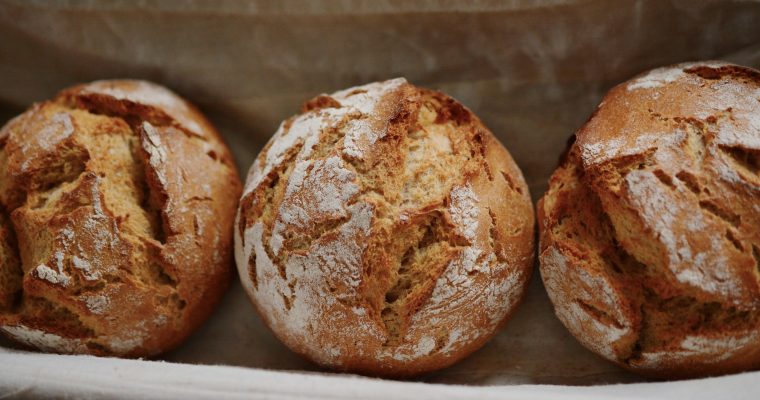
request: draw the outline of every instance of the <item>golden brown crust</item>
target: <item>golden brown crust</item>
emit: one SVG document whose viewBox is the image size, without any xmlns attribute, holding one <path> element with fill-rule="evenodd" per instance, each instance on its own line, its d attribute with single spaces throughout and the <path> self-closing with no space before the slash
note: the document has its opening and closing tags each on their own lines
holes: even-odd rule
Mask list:
<svg viewBox="0 0 760 400">
<path fill-rule="evenodd" d="M 445 94 L 415 87 L 398 78 L 318 97 L 304 105 L 304 113 L 286 120 L 252 166 L 241 203 L 236 228 L 236 259 L 243 284 L 269 328 L 294 351 L 326 367 L 369 374 L 403 376 L 417 374 L 449 366 L 483 345 L 507 319 L 523 295 L 532 270 L 534 222 L 528 189 L 520 172 L 506 150 L 471 112 Z"/>
<path fill-rule="evenodd" d="M 604 357 L 634 371 L 655 377 L 688 377 L 760 368 L 760 157 L 760 73 L 749 68 L 710 62 L 658 68 L 612 89 L 590 120 L 577 132 L 577 141 L 551 179 L 548 191 L 539 203 L 541 273 L 559 318 L 582 343 Z"/>
<path fill-rule="evenodd" d="M 2 131 L 0 194 L 3 214 L 0 227 L 3 244 L 0 257 L 0 329 L 13 340 L 46 351 L 134 357 L 152 356 L 177 346 L 209 315 L 229 283 L 233 214 L 241 186 L 230 153 L 216 131 L 196 109 L 166 89 L 145 81 L 98 81 L 68 89 L 49 101 L 40 103 L 7 124 Z"/>
</svg>

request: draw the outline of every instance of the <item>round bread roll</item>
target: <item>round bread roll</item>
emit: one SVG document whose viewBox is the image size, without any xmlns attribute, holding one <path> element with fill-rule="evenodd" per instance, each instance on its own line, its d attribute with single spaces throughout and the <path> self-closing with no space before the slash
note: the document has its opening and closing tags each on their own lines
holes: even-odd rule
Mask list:
<svg viewBox="0 0 760 400">
<path fill-rule="evenodd" d="M 211 312 L 228 285 L 232 272 L 232 227 L 241 185 L 230 153 L 217 132 L 197 110 L 165 88 L 147 82 L 125 81 L 100 81 L 67 89 L 52 100 L 36 104 L 2 128 L 0 139 L 0 330 L 13 340 L 43 351 L 131 357 L 153 356 L 179 345 Z"/>
<path fill-rule="evenodd" d="M 404 79 L 394 79 L 316 97 L 304 105 L 302 113 L 285 121 L 255 161 L 248 176 L 235 228 L 236 260 L 242 282 L 266 324 L 290 349 L 325 367 L 374 375 L 407 376 L 446 367 L 481 347 L 509 317 L 524 294 L 531 273 L 534 248 L 534 219 L 528 190 L 520 171 L 507 151 L 471 112 L 447 95 L 409 85 Z"/>
<path fill-rule="evenodd" d="M 575 142 L 550 180 L 549 189 L 539 204 L 541 275 L 559 318 L 580 342 L 596 353 L 628 369 L 651 377 L 672 378 L 718 374 L 760 367 L 760 153 L 760 72 L 744 67 L 710 62 L 671 66 L 651 71 L 610 90 L 590 120 L 577 133 Z"/>
</svg>

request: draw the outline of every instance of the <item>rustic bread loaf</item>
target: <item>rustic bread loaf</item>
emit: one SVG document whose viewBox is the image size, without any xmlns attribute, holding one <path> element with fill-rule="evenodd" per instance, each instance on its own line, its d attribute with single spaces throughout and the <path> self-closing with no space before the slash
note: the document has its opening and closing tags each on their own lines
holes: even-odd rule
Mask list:
<svg viewBox="0 0 760 400">
<path fill-rule="evenodd" d="M 412 375 L 448 366 L 482 346 L 508 318 L 523 295 L 533 268 L 534 220 L 528 189 L 510 154 L 470 111 L 445 94 L 415 87 L 401 78 L 316 97 L 305 105 L 301 114 L 285 120 L 251 168 L 241 202 L 235 231 L 236 259 L 242 282 L 267 325 L 289 348 L 323 366 L 375 375 Z"/>
<path fill-rule="evenodd" d="M 602 356 L 636 372 L 655 377 L 683 377 L 725 373 L 760 367 L 760 142 L 760 72 L 745 67 L 711 62 L 679 65 L 654 70 L 612 89 L 588 122 L 576 133 L 576 140 L 551 179 L 548 191 L 539 204 L 541 274 L 560 321 L 585 345 Z"/>
<path fill-rule="evenodd" d="M 231 155 L 217 132 L 197 110 L 163 87 L 151 83 L 125 80 L 96 82 L 67 89 L 52 100 L 36 104 L 2 128 L 0 142 L 0 330 L 14 340 L 44 351 L 137 357 L 152 356 L 177 346 L 209 315 L 227 287 L 231 273 L 232 224 L 241 186 Z"/>
</svg>

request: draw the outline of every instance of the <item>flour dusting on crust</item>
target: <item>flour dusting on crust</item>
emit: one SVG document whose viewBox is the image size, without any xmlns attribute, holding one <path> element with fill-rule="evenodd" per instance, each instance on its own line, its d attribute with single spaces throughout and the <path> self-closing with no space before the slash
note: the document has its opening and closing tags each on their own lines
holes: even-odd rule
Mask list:
<svg viewBox="0 0 760 400">
<path fill-rule="evenodd" d="M 612 138 L 602 143 L 599 142 L 586 144 L 581 149 L 583 160 L 588 165 L 598 164 L 618 158 L 633 155 L 645 153 L 650 150 L 670 147 L 682 143 L 686 138 L 686 133 L 678 128 L 670 131 L 637 135 L 623 136 Z"/>
<path fill-rule="evenodd" d="M 344 166 L 341 158 L 333 156 L 323 160 L 314 161 L 310 160 L 297 162 L 290 176 L 283 201 L 280 206 L 278 218 L 275 222 L 271 239 L 270 246 L 275 255 L 279 254 L 283 241 L 282 232 L 290 226 L 300 227 L 326 219 L 334 219 L 346 217 L 348 213 L 346 205 L 351 197 L 358 193 L 359 187 L 353 182 L 356 178 L 355 174 Z"/>
<path fill-rule="evenodd" d="M 494 228 L 504 212 L 490 212 L 496 206 L 481 165 L 467 164 L 468 173 L 439 184 L 439 192 L 419 194 L 416 198 L 405 198 L 413 173 L 408 175 L 406 157 L 418 157 L 412 146 L 431 146 L 455 160 L 480 160 L 485 158 L 485 149 L 473 156 L 469 142 L 457 148 L 455 139 L 445 135 L 474 135 L 474 122 L 456 113 L 468 112 L 449 104 L 441 105 L 441 122 L 433 117 L 425 123 L 441 131 L 417 133 L 434 136 L 428 142 L 400 129 L 421 127 L 417 119 L 424 92 L 399 79 L 343 90 L 307 103 L 307 111 L 283 123 L 250 169 L 235 232 L 236 260 L 243 285 L 271 329 L 292 349 L 323 365 L 351 368 L 358 364 L 390 366 L 415 365 L 423 371 L 426 363 L 445 363 L 461 356 L 462 351 L 489 338 L 522 296 L 528 272 L 527 265 L 509 265 L 521 249 L 507 248 L 498 259 L 493 239 L 501 235 Z M 425 289 L 403 293 L 404 272 L 402 255 L 387 250 L 394 245 L 406 248 L 395 251 L 413 255 L 412 268 L 430 268 L 430 277 L 412 277 L 411 287 Z M 393 290 L 402 291 L 403 300 L 391 306 Z M 414 295 L 419 308 L 405 310 Z M 374 168 L 387 170 L 387 183 Z M 270 204 L 260 204 L 262 196 L 276 199 Z M 400 138 L 399 149 L 386 147 Z M 492 186 L 507 186 L 505 178 Z M 392 324 L 407 318 L 399 329 Z M 431 101 L 446 101 L 430 95 Z M 413 161 L 422 164 L 427 160 L 420 158 Z M 467 310 L 477 308 L 477 316 Z M 380 140 L 391 134 L 393 140 Z"/>
<path fill-rule="evenodd" d="M 102 275 L 101 275 L 100 271 L 94 269 L 92 264 L 88 261 L 75 255 L 72 258 L 72 263 L 73 267 L 79 269 L 86 280 L 93 281 L 100 279 Z"/>
<path fill-rule="evenodd" d="M 639 170 L 628 173 L 625 180 L 631 201 L 641 213 L 644 223 L 655 232 L 667 251 L 669 268 L 679 281 L 695 286 L 712 293 L 720 294 L 727 298 L 740 294 L 743 288 L 736 285 L 729 272 L 722 243 L 714 236 L 709 251 L 698 252 L 691 242 L 694 236 L 700 233 L 706 225 L 701 213 L 697 212 L 674 196 L 672 192 L 663 186 L 651 171 Z"/>
<path fill-rule="evenodd" d="M 557 316 L 574 336 L 580 340 L 587 346 L 610 360 L 617 360 L 617 355 L 614 346 L 619 340 L 633 333 L 632 324 L 625 316 L 622 309 L 622 301 L 619 294 L 602 275 L 593 275 L 581 268 L 571 267 L 567 258 L 558 248 L 552 246 L 546 249 L 541 255 L 542 275 L 549 295 L 555 307 Z M 595 302 L 600 299 L 604 307 L 604 311 L 615 319 L 614 323 L 603 321 L 581 306 L 581 302 L 586 304 Z"/>
<path fill-rule="evenodd" d="M 332 96 L 340 102 L 342 106 L 357 110 L 364 117 L 350 121 L 347 127 L 343 151 L 347 156 L 361 158 L 364 153 L 363 149 L 372 146 L 376 141 L 384 136 L 388 121 L 373 121 L 372 113 L 385 94 L 397 88 L 407 82 L 403 77 L 379 83 L 373 83 L 357 88 L 337 92 Z M 374 126 L 380 125 L 379 129 Z"/>
<path fill-rule="evenodd" d="M 68 286 L 70 281 L 70 277 L 60 270 L 56 271 L 45 265 L 42 264 L 37 266 L 34 270 L 38 278 L 42 279 L 54 284 L 59 284 L 63 286 Z"/>
<path fill-rule="evenodd" d="M 694 63 L 684 63 L 672 66 L 663 67 L 652 70 L 640 77 L 634 79 L 627 83 L 626 87 L 627 91 L 633 91 L 639 89 L 652 89 L 662 87 L 677 80 L 682 79 L 686 76 L 684 70 L 697 66 L 707 66 L 713 68 L 717 68 L 728 64 L 717 62 L 696 62 Z"/>
<path fill-rule="evenodd" d="M 80 353 L 85 351 L 86 347 L 82 340 L 78 339 L 65 338 L 54 334 L 31 328 L 21 325 L 13 326 L 0 326 L 0 329 L 13 338 L 18 341 L 32 347 L 51 352 Z"/>
<path fill-rule="evenodd" d="M 451 201 L 450 212 L 453 220 L 464 236 L 470 241 L 474 241 L 478 226 L 479 211 L 477 206 L 478 200 L 470 185 L 455 188 L 451 193 Z"/>
<path fill-rule="evenodd" d="M 47 152 L 53 151 L 62 143 L 73 135 L 75 131 L 73 122 L 70 115 L 65 112 L 57 112 L 47 119 L 40 114 L 29 117 L 21 115 L 16 122 L 26 125 L 22 129 L 28 129 L 31 123 L 37 124 L 41 126 L 38 134 L 31 136 L 29 141 L 23 143 L 20 149 L 25 159 L 21 165 L 20 171 L 27 172 L 32 162 L 35 157 L 33 153 L 38 151 Z"/>
<path fill-rule="evenodd" d="M 751 348 L 760 337 L 759 332 L 747 332 L 737 336 L 716 337 L 698 336 L 687 336 L 681 342 L 678 348 L 666 351 L 642 352 L 640 359 L 636 360 L 636 365 L 646 369 L 656 369 L 669 364 L 677 364 L 690 360 L 699 359 L 702 363 L 713 364 L 725 361 Z"/>
<path fill-rule="evenodd" d="M 442 275 L 437 279 L 430 297 L 413 316 L 405 338 L 422 337 L 421 341 L 416 343 L 407 341 L 394 348 L 384 348 L 375 356 L 380 359 L 388 357 L 401 361 L 419 358 L 430 345 L 441 345 L 440 352 L 446 355 L 456 351 L 462 346 L 492 332 L 514 306 L 522 292 L 520 286 L 524 280 L 523 272 L 511 268 L 506 264 L 498 261 L 492 250 L 487 248 L 477 239 L 486 225 L 479 222 L 483 215 L 483 206 L 474 192 L 471 185 L 455 186 L 450 193 L 451 202 L 449 212 L 457 230 L 463 234 L 471 244 L 462 248 L 458 256 L 447 265 Z M 434 338 L 429 338 L 424 334 L 433 326 L 446 326 L 450 331 L 445 343 L 435 343 Z M 476 307 L 484 315 L 489 316 L 487 323 L 470 318 L 462 318 L 461 309 Z"/>
<path fill-rule="evenodd" d="M 645 75 L 634 80 L 627 84 L 626 90 L 631 91 L 638 89 L 650 89 L 660 87 L 668 83 L 673 82 L 684 75 L 683 68 L 679 67 L 663 67 L 650 71 Z"/>
<path fill-rule="evenodd" d="M 254 288 L 249 282 L 245 284 L 265 314 L 272 317 L 270 323 L 275 330 L 280 332 L 309 333 L 300 337 L 307 340 L 304 344 L 309 350 L 319 352 L 320 345 L 317 341 L 311 342 L 307 338 L 319 336 L 321 321 L 333 320 L 338 322 L 346 318 L 348 312 L 329 290 L 331 288 L 342 288 L 344 295 L 349 297 L 354 294 L 359 285 L 362 271 L 361 256 L 366 244 L 366 237 L 369 233 L 372 215 L 372 207 L 366 204 L 354 204 L 347 208 L 350 215 L 349 220 L 338 229 L 337 237 L 320 239 L 313 243 L 306 255 L 291 255 L 285 267 L 286 277 L 282 277 L 278 268 L 269 257 L 263 245 L 263 225 L 259 222 L 246 231 L 245 244 L 252 243 L 252 247 L 246 249 L 243 255 L 245 260 L 250 259 L 249 251 L 255 252 L 258 288 Z M 374 336 L 379 336 L 368 316 L 364 315 L 367 334 Z M 347 337 L 360 332 L 340 331 L 341 325 L 332 326 L 335 334 L 342 333 Z M 249 276 L 245 273 L 244 280 Z"/>
<path fill-rule="evenodd" d="M 541 269 L 545 284 L 559 318 L 584 345 L 617 363 L 664 377 L 717 374 L 756 366 L 760 349 L 756 307 L 760 290 L 757 272 L 757 244 L 760 240 L 757 194 L 760 187 L 760 72 L 739 66 L 715 62 L 684 64 L 658 69 L 612 89 L 591 118 L 578 132 L 568 158 L 552 178 L 548 194 L 544 199 Z M 601 224 L 567 223 L 570 204 L 583 216 L 584 204 L 574 204 L 573 193 L 562 187 L 580 185 L 599 200 Z M 582 174 L 567 174 L 573 165 L 582 168 Z"/>
<path fill-rule="evenodd" d="M 167 160 L 167 153 L 161 141 L 159 133 L 156 130 L 149 122 L 144 122 L 142 126 L 146 139 L 142 143 L 143 148 L 149 156 L 149 162 L 155 171 L 161 185 L 165 187 L 167 184 L 167 180 L 165 175 L 162 171 Z"/>
<path fill-rule="evenodd" d="M 96 81 L 83 86 L 82 93 L 87 94 L 100 94 L 109 96 L 115 98 L 114 99 L 153 106 L 166 112 L 173 118 L 177 120 L 187 129 L 198 135 L 203 136 L 206 130 L 197 123 L 192 115 L 195 112 L 189 107 L 187 103 L 170 91 L 162 86 L 143 81 L 134 80 L 130 81 Z"/>
<path fill-rule="evenodd" d="M 87 307 L 92 313 L 97 314 L 104 314 L 108 310 L 110 303 L 110 298 L 104 295 L 92 295 L 90 296 L 85 296 L 84 299 Z"/>
<path fill-rule="evenodd" d="M 346 118 L 352 117 L 344 128 L 344 152 L 354 157 L 362 157 L 361 148 L 372 145 L 378 139 L 385 135 L 388 121 L 370 121 L 371 115 L 382 98 L 397 89 L 407 81 L 402 78 L 360 86 L 335 93 L 329 96 L 339 102 L 341 106 L 316 109 L 295 117 L 290 124 L 282 123 L 271 139 L 263 160 L 257 159 L 252 166 L 247 179 L 243 196 L 255 190 L 271 172 L 283 162 L 286 154 L 297 145 L 302 145 L 296 160 L 305 160 L 310 156 L 313 146 L 318 143 L 322 132 L 331 127 L 338 127 Z M 379 124 L 381 129 L 374 128 Z"/>
</svg>

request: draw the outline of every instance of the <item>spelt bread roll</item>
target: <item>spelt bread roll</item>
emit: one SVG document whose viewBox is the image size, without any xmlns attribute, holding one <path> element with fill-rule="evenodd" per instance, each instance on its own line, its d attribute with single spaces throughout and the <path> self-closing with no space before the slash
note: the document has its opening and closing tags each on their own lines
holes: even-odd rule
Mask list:
<svg viewBox="0 0 760 400">
<path fill-rule="evenodd" d="M 0 132 L 0 330 L 13 340 L 44 351 L 134 357 L 152 356 L 177 346 L 209 315 L 228 285 L 231 273 L 233 219 L 241 186 L 231 155 L 217 132 L 197 110 L 165 88 L 143 81 L 100 81 L 67 89 L 50 101 L 39 103 L 9 122 Z"/>
<path fill-rule="evenodd" d="M 528 189 L 521 174 L 508 152 L 471 112 L 447 95 L 413 86 L 401 78 L 320 96 L 306 103 L 301 114 L 285 120 L 252 166 L 240 206 L 235 232 L 236 258 L 241 280 L 264 321 L 282 341 L 294 351 L 325 367 L 374 375 L 411 375 L 446 367 L 481 347 L 509 317 L 522 297 L 532 271 L 534 222 Z"/>
<path fill-rule="evenodd" d="M 745 67 L 711 62 L 679 65 L 651 71 L 612 89 L 588 122 L 576 133 L 576 140 L 551 179 L 548 191 L 539 203 L 541 274 L 558 317 L 579 341 L 598 354 L 626 368 L 652 377 L 671 378 L 719 374 L 760 367 L 760 134 L 760 72 Z"/>
</svg>

